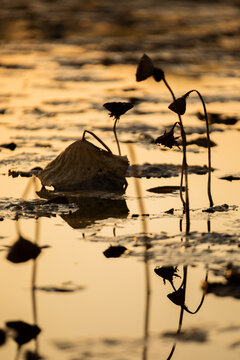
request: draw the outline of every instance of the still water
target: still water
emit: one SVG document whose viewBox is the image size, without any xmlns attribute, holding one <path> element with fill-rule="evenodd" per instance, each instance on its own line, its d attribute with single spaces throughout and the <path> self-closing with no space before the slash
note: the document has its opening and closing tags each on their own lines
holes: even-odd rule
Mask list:
<svg viewBox="0 0 240 360">
<path fill-rule="evenodd" d="M 94 14 L 92 1 L 85 9 L 86 21 L 94 16 L 96 26 L 85 40 L 73 37 L 74 31 L 68 23 L 69 34 L 59 39 L 42 39 L 38 33 L 38 41 L 26 36 L 35 32 L 26 32 L 24 18 L 19 35 L 21 42 L 9 31 L 0 51 L 0 144 L 14 143 L 18 146 L 12 151 L 1 146 L 0 155 L 1 166 L 0 177 L 1 312 L 0 327 L 8 338 L 0 348 L 0 359 L 57 359 L 61 360 L 100 359 L 177 359 L 239 359 L 240 353 L 239 236 L 240 232 L 239 211 L 239 180 L 226 181 L 223 177 L 230 176 L 239 179 L 240 130 L 239 125 L 239 67 L 235 51 L 238 45 L 236 18 L 239 10 L 222 2 L 214 7 L 210 3 L 208 11 L 199 3 L 196 25 L 199 31 L 195 33 L 191 18 L 191 2 L 184 2 L 179 8 L 176 13 L 164 8 L 164 24 L 172 23 L 172 32 L 165 28 L 158 40 L 163 46 L 165 36 L 172 48 L 165 44 L 160 55 L 153 30 L 157 23 L 155 12 L 160 10 L 154 0 L 150 3 L 156 11 L 144 7 L 143 0 L 131 15 L 135 30 L 130 36 L 122 31 L 131 24 L 122 21 L 116 24 L 114 33 L 119 41 L 119 48 L 113 50 L 113 39 L 109 34 L 109 25 L 100 21 L 101 17 L 112 5 L 106 0 L 102 9 L 97 0 L 98 10 Z M 172 176 L 164 177 L 150 175 L 138 178 L 139 194 L 134 177 L 127 176 L 128 186 L 124 194 L 88 192 L 73 193 L 69 204 L 44 204 L 44 197 L 36 194 L 41 188 L 40 180 L 33 182 L 30 178 L 9 176 L 9 170 L 28 171 L 37 166 L 43 168 L 71 143 L 80 138 L 85 129 L 93 131 L 117 154 L 117 148 L 112 130 L 113 122 L 102 105 L 110 101 L 131 101 L 135 107 L 120 118 L 117 128 L 122 154 L 127 156 L 131 164 L 170 165 L 179 167 Z M 152 78 L 139 83 L 134 80 L 139 57 L 149 50 L 156 64 L 163 67 L 168 82 L 178 97 L 192 89 L 200 91 L 206 102 L 209 114 L 219 113 L 219 121 L 211 124 L 211 139 L 216 145 L 212 147 L 212 196 L 218 211 L 212 213 L 204 212 L 209 206 L 207 194 L 207 174 L 189 173 L 190 221 L 190 233 L 185 235 L 186 221 L 178 191 L 155 193 L 147 190 L 162 186 L 179 186 L 183 150 L 159 147 L 150 142 L 174 124 L 177 115 L 168 110 L 171 98 L 164 84 L 155 82 Z M 207 165 L 207 148 L 193 144 L 197 138 L 204 136 L 205 124 L 198 115 L 202 108 L 197 96 L 191 95 L 183 120 L 188 139 L 187 156 L 189 167 Z M 9 248 L 17 239 L 19 230 L 23 237 L 43 247 L 38 259 L 15 265 L 6 259 Z M 14 320 L 36 326 L 37 336 L 31 336 L 19 347 L 19 339 L 10 324 Z M 179 54 L 176 36 L 180 18 L 182 41 L 198 39 L 192 53 L 185 49 Z M 215 28 L 211 22 L 215 15 L 218 20 L 218 46 L 206 57 L 206 53 L 211 47 L 210 36 Z M 103 253 L 109 246 L 125 246 L 128 251 L 116 258 L 107 258 Z M 129 48 L 144 29 L 143 17 L 151 30 L 134 53 Z M 154 270 L 163 266 L 175 272 L 162 278 Z M 228 280 L 230 263 L 236 276 L 232 282 Z M 184 291 L 186 308 L 182 308 L 180 289 Z M 100 49 L 97 33 L 106 39 Z M 48 9 L 36 7 L 35 11 L 43 13 Z M 226 35 L 227 23 L 233 35 Z M 174 290 L 178 290 L 178 296 L 170 295 Z M 60 5 L 56 13 L 64 13 Z M 112 14 L 118 14 L 119 4 Z M 191 53 L 191 61 L 184 55 Z M 132 159 L 131 148 L 137 159 Z M 87 139 L 97 145 L 93 138 Z M 10 8 L 4 14 L 12 13 Z"/>
</svg>

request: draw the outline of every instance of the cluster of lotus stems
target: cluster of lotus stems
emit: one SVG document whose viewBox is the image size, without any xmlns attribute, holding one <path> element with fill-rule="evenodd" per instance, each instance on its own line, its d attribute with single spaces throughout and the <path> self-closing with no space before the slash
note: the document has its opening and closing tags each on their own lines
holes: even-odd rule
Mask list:
<svg viewBox="0 0 240 360">
<path fill-rule="evenodd" d="M 180 127 L 182 144 L 183 156 L 180 187 L 180 196 L 186 216 L 186 232 L 189 232 L 190 223 L 189 216 L 189 200 L 188 177 L 188 167 L 186 153 L 187 142 L 186 138 L 186 134 L 183 123 L 182 118 L 186 111 L 186 105 L 187 99 L 191 93 L 195 92 L 197 94 L 201 101 L 203 108 L 206 125 L 207 142 L 208 150 L 208 180 L 207 191 L 210 207 L 214 206 L 211 193 L 211 156 L 210 133 L 208 116 L 204 100 L 200 92 L 194 89 L 187 92 L 182 96 L 177 98 L 167 81 L 163 70 L 157 67 L 155 67 L 150 57 L 144 54 L 141 58 L 136 71 L 136 81 L 138 82 L 143 81 L 152 76 L 156 82 L 162 81 L 170 92 L 172 98 L 172 102 L 168 108 L 178 115 L 178 120 L 173 125 L 170 131 L 166 131 L 160 136 L 156 138 L 155 143 L 170 148 L 176 145 L 179 149 L 179 145 L 177 141 L 178 137 L 174 137 L 174 132 L 177 125 L 181 126 Z M 121 116 L 134 106 L 128 102 L 110 102 L 103 105 L 106 109 L 110 111 L 110 116 L 114 118 L 114 125 L 113 129 L 118 149 L 119 155 L 121 155 L 120 147 L 116 131 L 116 125 Z M 183 197 L 183 179 L 185 182 L 185 200 Z"/>
</svg>

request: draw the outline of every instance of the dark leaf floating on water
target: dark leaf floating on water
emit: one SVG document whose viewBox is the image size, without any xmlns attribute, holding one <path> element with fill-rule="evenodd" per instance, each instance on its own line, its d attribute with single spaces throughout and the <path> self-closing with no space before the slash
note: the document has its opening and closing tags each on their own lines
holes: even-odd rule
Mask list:
<svg viewBox="0 0 240 360">
<path fill-rule="evenodd" d="M 178 341 L 187 342 L 193 342 L 202 343 L 207 341 L 208 339 L 207 332 L 204 330 L 196 328 L 191 328 L 186 330 L 179 332 L 181 333 L 171 332 L 164 332 L 162 335 L 162 337 L 166 338 L 170 338 L 175 339 Z"/>
<path fill-rule="evenodd" d="M 16 343 L 20 346 L 27 343 L 33 339 L 35 339 L 41 331 L 41 329 L 36 325 L 31 325 L 25 322 L 21 321 L 10 321 L 5 323 L 7 327 L 12 329 L 16 332 L 13 337 Z"/>
<path fill-rule="evenodd" d="M 0 147 L 8 149 L 12 151 L 14 151 L 16 149 L 17 145 L 15 143 L 11 142 L 12 143 L 2 144 L 1 143 Z"/>
<path fill-rule="evenodd" d="M 109 116 L 112 117 L 113 117 L 118 120 L 119 120 L 120 116 L 124 114 L 129 110 L 133 108 L 133 104 L 132 104 L 128 102 L 109 102 L 102 105 L 110 112 Z"/>
<path fill-rule="evenodd" d="M 180 186 L 159 186 L 157 187 L 152 188 L 146 190 L 153 193 L 163 194 L 168 193 L 172 193 L 177 191 L 180 190 Z M 182 190 L 185 191 L 185 187 L 183 187 Z"/>
<path fill-rule="evenodd" d="M 41 252 L 41 248 L 37 245 L 26 239 L 21 236 L 19 236 L 19 238 L 11 247 L 9 251 L 6 259 L 13 263 L 20 263 L 25 262 L 32 259 L 36 259 L 40 253 Z"/>
<path fill-rule="evenodd" d="M 111 246 L 104 251 L 103 253 L 105 257 L 110 258 L 117 258 L 121 256 L 127 249 L 126 247 L 119 245 L 115 245 L 117 246 Z"/>
<path fill-rule="evenodd" d="M 221 205 L 213 206 L 207 209 L 203 210 L 202 211 L 202 212 L 213 213 L 218 212 L 222 212 L 229 211 L 229 206 L 228 204 L 225 204 Z"/>
<path fill-rule="evenodd" d="M 187 140 L 187 145 L 197 145 L 197 146 L 206 148 L 208 147 L 208 143 L 207 138 L 203 137 L 198 137 L 198 138 L 188 141 Z M 214 141 L 210 140 L 210 147 L 213 147 L 217 145 Z"/>
<path fill-rule="evenodd" d="M 220 177 L 220 179 L 226 180 L 231 182 L 232 181 L 236 180 L 240 180 L 240 175 L 226 175 L 228 176 Z"/>
<path fill-rule="evenodd" d="M 167 164 L 154 164 L 146 163 L 141 165 L 137 165 L 137 164 L 129 166 L 127 172 L 126 176 L 129 177 L 133 177 L 142 178 L 144 177 L 149 178 L 153 177 L 154 178 L 162 178 L 160 177 L 167 178 L 174 177 L 179 175 L 181 171 L 181 165 Z M 196 174 L 200 175 L 205 174 L 209 171 L 207 166 L 191 165 L 188 168 L 188 169 L 189 174 Z M 212 171 L 214 170 L 212 167 Z"/>
<path fill-rule="evenodd" d="M 208 119 L 210 123 L 222 124 L 229 125 L 233 125 L 237 123 L 239 119 L 235 116 L 228 116 L 218 113 L 209 113 L 208 111 Z M 204 114 L 197 112 L 196 115 L 200 120 L 205 120 Z"/>
<path fill-rule="evenodd" d="M 8 174 L 8 176 L 12 176 L 14 178 L 19 177 L 17 176 L 24 177 L 32 177 L 33 175 L 37 175 L 38 172 L 42 171 L 42 168 L 40 167 L 35 167 L 33 168 L 29 171 L 17 171 L 9 169 Z"/>
<path fill-rule="evenodd" d="M 166 284 L 166 280 L 168 280 L 172 285 L 173 281 L 173 278 L 176 277 L 180 277 L 177 273 L 178 270 L 177 267 L 169 266 L 166 267 L 164 266 L 160 267 L 156 267 L 154 270 L 155 273 L 163 279 L 164 284 Z"/>
<path fill-rule="evenodd" d="M 69 284 L 57 286 L 50 286 L 52 285 L 46 286 L 36 287 L 36 290 L 53 293 L 72 293 L 78 291 L 84 290 L 84 287 L 82 286 L 73 285 L 69 283 Z"/>
<path fill-rule="evenodd" d="M 2 329 L 0 329 L 0 346 L 4 345 L 6 341 L 6 334 L 4 330 Z"/>
</svg>

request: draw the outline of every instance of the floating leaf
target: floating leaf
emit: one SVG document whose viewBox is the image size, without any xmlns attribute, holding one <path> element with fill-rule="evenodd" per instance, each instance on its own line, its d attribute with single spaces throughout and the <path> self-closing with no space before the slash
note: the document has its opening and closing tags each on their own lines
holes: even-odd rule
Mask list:
<svg viewBox="0 0 240 360">
<path fill-rule="evenodd" d="M 108 258 L 116 258 L 121 256 L 127 249 L 126 247 L 119 245 L 115 246 L 111 246 L 103 252 L 104 256 Z"/>
<path fill-rule="evenodd" d="M 12 329 L 16 332 L 15 333 L 13 337 L 16 343 L 20 346 L 27 343 L 33 339 L 37 337 L 41 330 L 37 325 L 31 325 L 25 322 L 21 321 L 10 321 L 6 323 L 7 327 Z"/>
<path fill-rule="evenodd" d="M 12 143 L 5 144 L 1 144 L 0 147 L 8 149 L 12 151 L 14 151 L 17 146 L 15 143 L 11 142 Z"/>
<path fill-rule="evenodd" d="M 122 115 L 132 108 L 133 108 L 133 104 L 132 104 L 128 102 L 109 102 L 102 105 L 106 108 L 106 109 L 110 111 L 110 117 L 113 117 L 118 120 L 120 117 Z"/>
<path fill-rule="evenodd" d="M 21 236 L 19 236 L 19 238 L 11 247 L 8 253 L 7 258 L 10 262 L 16 263 L 20 263 L 28 261 L 28 260 L 37 258 L 41 251 L 41 248 L 37 245 L 26 239 Z"/>
<path fill-rule="evenodd" d="M 152 188 L 148 189 L 147 190 L 147 191 L 155 193 L 172 193 L 177 191 L 180 190 L 180 186 L 159 186 L 157 187 Z M 182 187 L 182 190 L 185 191 L 185 187 Z"/>
<path fill-rule="evenodd" d="M 178 98 L 169 105 L 168 108 L 174 112 L 180 115 L 183 115 L 185 113 L 186 109 L 186 98 L 183 96 Z"/>
</svg>

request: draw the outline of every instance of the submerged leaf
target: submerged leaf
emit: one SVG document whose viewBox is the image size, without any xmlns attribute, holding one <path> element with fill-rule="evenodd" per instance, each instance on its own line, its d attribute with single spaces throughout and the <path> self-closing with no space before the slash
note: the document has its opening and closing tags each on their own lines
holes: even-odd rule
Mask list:
<svg viewBox="0 0 240 360">
<path fill-rule="evenodd" d="M 28 261 L 28 260 L 37 258 L 41 251 L 41 248 L 37 245 L 26 239 L 21 236 L 19 236 L 19 238 L 11 247 L 9 251 L 6 259 L 13 263 L 20 263 Z"/>
<path fill-rule="evenodd" d="M 109 102 L 102 105 L 106 108 L 106 109 L 110 111 L 110 117 L 113 117 L 118 120 L 119 119 L 121 115 L 125 114 L 126 112 L 132 108 L 133 108 L 133 104 L 132 104 L 128 102 Z"/>
<path fill-rule="evenodd" d="M 6 323 L 7 327 L 12 329 L 15 331 L 14 338 L 15 342 L 20 346 L 27 343 L 33 339 L 37 337 L 41 330 L 37 325 L 31 325 L 25 322 L 21 321 L 10 321 Z"/>
</svg>

